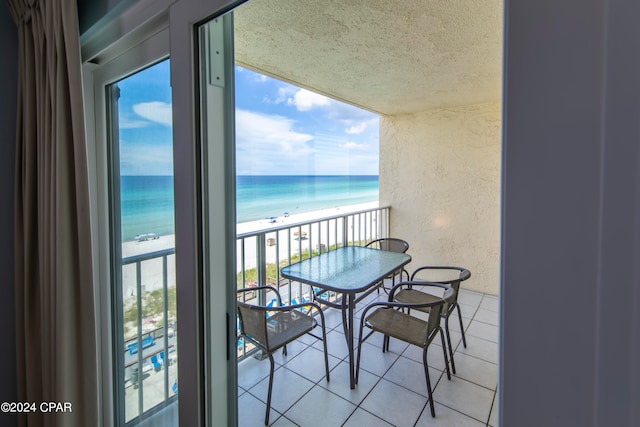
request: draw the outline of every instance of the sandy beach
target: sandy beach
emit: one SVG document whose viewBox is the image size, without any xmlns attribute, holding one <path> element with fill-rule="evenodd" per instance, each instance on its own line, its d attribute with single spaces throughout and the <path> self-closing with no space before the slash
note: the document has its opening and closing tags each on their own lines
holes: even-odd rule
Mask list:
<svg viewBox="0 0 640 427">
<path fill-rule="evenodd" d="M 378 202 L 368 203 L 321 210 L 298 214 L 237 224 L 236 232 L 239 237 L 245 236 L 238 241 L 237 263 L 238 271 L 241 271 L 243 262 L 246 270 L 257 266 L 257 238 L 251 236 L 255 233 L 266 232 L 266 263 L 272 263 L 288 259 L 290 255 L 306 250 L 319 250 L 323 244 L 326 249 L 336 243 L 336 235 L 339 242 L 342 231 L 342 221 L 327 221 L 312 229 L 307 225 L 290 229 L 288 228 L 296 224 L 329 217 L 344 215 L 354 212 L 378 207 Z M 140 242 L 136 241 L 122 242 L 122 254 L 123 258 L 154 252 L 175 247 L 175 235 L 163 235 L 157 239 Z M 161 259 L 142 262 L 142 280 L 143 292 L 161 288 L 163 284 Z M 136 271 L 135 264 L 123 266 L 123 292 L 125 296 L 135 295 L 136 277 Z M 175 258 L 172 254 L 167 260 L 167 277 L 169 286 L 175 286 Z"/>
<path fill-rule="evenodd" d="M 335 220 L 325 221 L 319 224 L 314 224 L 313 228 L 308 225 L 296 226 L 297 224 L 330 217 L 340 216 L 359 211 L 378 207 L 377 202 L 368 203 L 293 215 L 287 217 L 283 216 L 276 218 L 274 222 L 267 220 L 238 224 L 237 228 L 238 244 L 237 258 L 238 272 L 242 269 L 243 261 L 245 269 L 255 268 L 258 263 L 257 256 L 257 239 L 249 236 L 255 233 L 265 233 L 266 243 L 266 251 L 265 255 L 267 263 L 275 263 L 287 260 L 290 256 L 300 252 L 311 250 L 319 250 L 329 248 L 342 240 L 343 226 L 342 220 Z M 242 251 L 242 241 L 244 241 L 244 251 Z"/>
<path fill-rule="evenodd" d="M 240 236 L 244 234 L 260 231 L 274 229 L 283 226 L 329 217 L 346 214 L 359 211 L 378 207 L 378 202 L 371 202 L 361 204 L 325 209 L 292 215 L 285 217 L 284 215 L 275 218 L 275 222 L 271 222 L 271 220 L 267 219 L 237 224 L 237 235 Z"/>
<path fill-rule="evenodd" d="M 270 219 L 265 219 L 237 224 L 236 233 L 239 236 L 255 232 L 272 230 L 281 227 L 322 218 L 352 213 L 357 211 L 376 208 L 379 202 L 371 202 L 363 204 L 353 205 L 336 208 L 319 210 L 310 212 L 291 215 L 287 217 L 284 216 L 276 217 L 273 223 Z M 123 242 L 122 247 L 122 254 L 123 258 L 158 251 L 175 247 L 175 235 L 159 236 L 158 239 L 140 242 L 136 241 Z"/>
</svg>

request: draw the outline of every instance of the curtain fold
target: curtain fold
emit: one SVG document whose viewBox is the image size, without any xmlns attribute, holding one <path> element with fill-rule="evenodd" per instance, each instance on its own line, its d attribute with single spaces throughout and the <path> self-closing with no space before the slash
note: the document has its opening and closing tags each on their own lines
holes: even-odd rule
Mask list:
<svg viewBox="0 0 640 427">
<path fill-rule="evenodd" d="M 77 4 L 75 0 L 6 0 L 18 28 L 19 44 L 19 69 L 16 156 L 15 240 L 17 357 L 18 397 L 21 402 L 55 402 L 71 404 L 71 412 L 37 412 L 21 415 L 20 426 L 98 426 L 98 383 L 89 206 L 88 184 Z"/>
</svg>

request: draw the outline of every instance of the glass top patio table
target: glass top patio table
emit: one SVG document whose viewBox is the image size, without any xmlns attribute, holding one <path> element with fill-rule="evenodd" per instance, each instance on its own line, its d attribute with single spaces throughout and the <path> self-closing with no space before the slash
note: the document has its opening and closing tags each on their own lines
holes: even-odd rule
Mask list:
<svg viewBox="0 0 640 427">
<path fill-rule="evenodd" d="M 381 281 L 410 262 L 412 258 L 407 254 L 356 246 L 348 246 L 339 248 L 285 267 L 281 269 L 280 274 L 285 278 L 314 286 L 327 291 L 334 291 L 343 295 L 341 305 L 328 304 L 334 307 L 342 308 L 343 324 L 349 352 L 350 378 L 351 389 L 355 388 L 354 374 L 353 319 L 355 304 L 379 285 Z M 359 297 L 355 298 L 358 293 L 365 293 Z M 318 302 L 329 303 L 318 298 Z"/>
<path fill-rule="evenodd" d="M 358 293 L 366 290 L 394 271 L 410 262 L 411 257 L 406 254 L 356 246 L 349 246 L 336 249 L 285 267 L 281 269 L 281 275 L 286 278 L 299 281 L 328 290 L 344 293 Z"/>
</svg>

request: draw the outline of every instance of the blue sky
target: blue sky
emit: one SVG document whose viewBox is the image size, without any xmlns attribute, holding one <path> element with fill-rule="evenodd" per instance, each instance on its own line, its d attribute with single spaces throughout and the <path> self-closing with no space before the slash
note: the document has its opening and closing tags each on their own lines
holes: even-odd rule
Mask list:
<svg viewBox="0 0 640 427">
<path fill-rule="evenodd" d="M 236 164 L 238 175 L 378 175 L 378 115 L 237 66 L 236 71 Z M 172 175 L 171 128 L 171 90 L 169 84 L 169 61 L 164 61 L 118 83 L 121 90 L 119 108 L 121 175 Z"/>
<path fill-rule="evenodd" d="M 246 69 L 236 66 L 236 132 L 237 154 L 236 163 L 238 175 L 377 175 L 379 143 L 378 116 L 372 113 Z"/>
<path fill-rule="evenodd" d="M 121 175 L 173 175 L 172 150 L 172 141 L 171 90 L 169 76 L 169 61 L 165 60 L 136 74 L 126 78 L 118 83 L 120 90 L 120 98 L 118 104 L 120 136 L 120 161 Z"/>
</svg>

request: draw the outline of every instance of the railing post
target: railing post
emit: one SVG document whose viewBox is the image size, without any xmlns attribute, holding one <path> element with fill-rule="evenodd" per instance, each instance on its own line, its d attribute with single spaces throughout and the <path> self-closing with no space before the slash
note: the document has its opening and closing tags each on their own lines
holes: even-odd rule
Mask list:
<svg viewBox="0 0 640 427">
<path fill-rule="evenodd" d="M 385 219 L 386 219 L 385 224 L 385 228 L 386 236 L 384 237 L 389 237 L 390 233 L 390 208 L 387 208 L 386 211 Z"/>
<path fill-rule="evenodd" d="M 343 218 L 343 237 L 342 235 L 343 242 L 343 246 L 348 246 L 348 223 L 349 225 L 348 217 L 349 219 L 348 215 L 345 215 Z"/>
<path fill-rule="evenodd" d="M 168 381 L 169 383 L 168 366 L 169 355 L 168 340 L 168 275 L 168 266 L 167 255 L 163 255 L 162 259 L 163 279 L 163 315 L 164 319 L 163 326 L 163 333 L 164 357 L 162 361 L 163 365 L 164 381 L 164 401 L 168 400 L 169 396 L 169 388 Z"/>
<path fill-rule="evenodd" d="M 258 286 L 263 286 L 267 284 L 266 261 L 266 234 L 262 232 L 257 235 L 256 242 L 256 258 L 257 266 L 256 277 Z M 258 294 L 258 304 L 262 305 L 266 305 L 266 290 L 262 289 Z"/>
<path fill-rule="evenodd" d="M 137 261 L 136 264 L 137 297 L 136 295 L 137 311 L 137 358 L 138 362 L 137 369 L 138 399 L 138 418 L 143 419 L 144 410 L 143 397 L 143 355 L 142 332 L 142 282 L 141 261 Z"/>
</svg>

